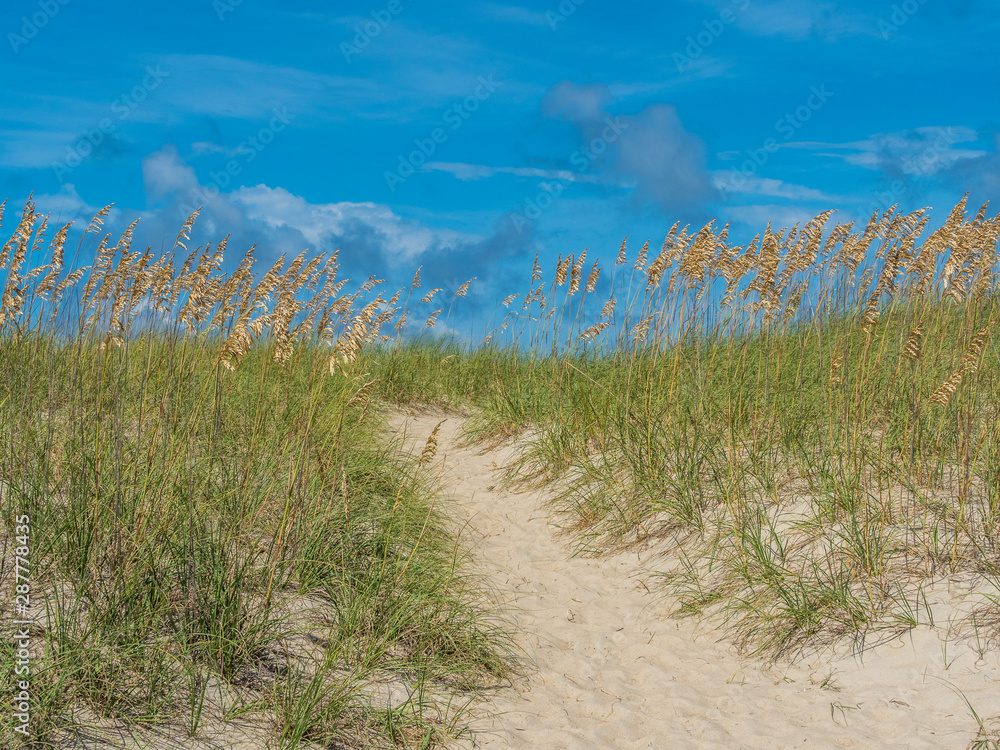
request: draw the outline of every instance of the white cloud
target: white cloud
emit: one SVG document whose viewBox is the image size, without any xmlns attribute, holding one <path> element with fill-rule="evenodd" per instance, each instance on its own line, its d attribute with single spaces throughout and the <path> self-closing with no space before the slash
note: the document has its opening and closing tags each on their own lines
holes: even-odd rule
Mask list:
<svg viewBox="0 0 1000 750">
<path fill-rule="evenodd" d="M 733 180 L 733 171 L 725 170 L 713 172 L 713 183 L 721 191 L 728 193 L 742 193 L 781 198 L 797 201 L 809 201 L 829 203 L 842 203 L 847 201 L 846 197 L 829 194 L 819 190 L 805 186 L 789 183 L 776 179 L 747 176 L 737 173 L 739 179 Z"/>
<path fill-rule="evenodd" d="M 74 184 L 66 183 L 61 186 L 59 191 L 51 194 L 35 194 L 34 198 L 37 209 L 42 213 L 52 213 L 52 223 L 63 222 L 75 222 L 82 221 L 88 223 L 102 207 L 90 205 L 80 196 Z M 120 213 L 117 209 L 112 209 L 109 213 L 107 221 L 112 222 L 116 221 Z"/>
<path fill-rule="evenodd" d="M 958 145 L 978 141 L 980 136 L 975 130 L 962 126 L 925 126 L 903 131 L 875 134 L 866 139 L 841 143 L 829 143 L 809 141 L 783 143 L 783 148 L 799 148 L 813 151 L 818 155 L 842 160 L 846 163 L 866 169 L 881 171 L 892 177 L 929 177 L 947 171 L 961 161 L 983 157 L 988 152 Z"/>
<path fill-rule="evenodd" d="M 270 188 L 264 184 L 251 187 L 242 187 L 232 192 L 231 200 L 242 207 L 248 218 L 273 228 L 291 227 L 302 234 L 304 238 L 316 247 L 324 246 L 329 236 L 341 237 L 351 233 L 359 225 L 366 227 L 374 234 L 384 238 L 383 244 L 391 262 L 409 263 L 416 262 L 430 250 L 453 249 L 463 244 L 479 242 L 482 237 L 441 229 L 433 230 L 395 214 L 388 206 L 367 202 L 362 203 L 342 202 L 323 204 L 313 204 L 283 188 Z"/>
<path fill-rule="evenodd" d="M 305 250 L 315 253 L 339 250 L 344 274 L 356 279 L 376 272 L 399 285 L 421 264 L 429 283 L 454 291 L 471 276 L 478 276 L 484 285 L 501 284 L 515 271 L 512 266 L 539 250 L 530 231 L 521 233 L 509 218 L 493 216 L 492 233 L 457 231 L 401 216 L 388 206 L 371 202 L 347 202 L 312 203 L 284 188 L 265 185 L 241 186 L 225 191 L 201 183 L 192 167 L 184 162 L 175 148 L 168 145 L 143 160 L 144 182 L 149 207 L 142 215 L 139 237 L 151 244 L 160 243 L 164 237 L 172 239 L 192 208 L 202 206 L 192 239 L 192 243 L 218 242 L 224 235 L 231 235 L 230 248 L 237 253 L 259 243 L 258 259 L 271 263 L 280 253 L 295 255 Z"/>
<path fill-rule="evenodd" d="M 422 167 L 426 171 L 438 171 L 451 173 L 458 179 L 464 181 L 484 179 L 492 177 L 498 174 L 509 174 L 522 177 L 550 179 L 577 182 L 599 182 L 598 178 L 594 175 L 580 173 L 567 170 L 546 169 L 519 167 L 494 167 L 483 165 L 463 163 L 439 162 L 429 162 Z"/>
<path fill-rule="evenodd" d="M 147 197 L 155 202 L 172 193 L 183 193 L 199 187 L 199 182 L 194 169 L 183 162 L 176 148 L 170 144 L 162 149 L 149 155 L 143 159 L 142 168 L 144 187 Z"/>
<path fill-rule="evenodd" d="M 799 40 L 816 36 L 826 39 L 834 39 L 847 35 L 861 35 L 874 36 L 879 33 L 877 19 L 869 14 L 849 11 L 842 4 L 823 0 L 696 0 L 713 6 L 718 14 L 727 9 L 734 14 L 736 24 L 749 33 L 759 36 L 778 36 Z"/>
<path fill-rule="evenodd" d="M 614 184 L 633 183 L 635 187 L 633 198 L 637 204 L 651 203 L 667 214 L 699 208 L 717 195 L 705 165 L 705 148 L 702 139 L 686 130 L 674 106 L 669 104 L 651 104 L 635 115 L 612 115 L 606 110 L 613 97 L 604 84 L 577 85 L 563 80 L 551 88 L 542 102 L 542 115 L 574 122 L 581 136 L 581 146 L 568 159 L 571 164 L 601 177 L 603 181 Z"/>
</svg>

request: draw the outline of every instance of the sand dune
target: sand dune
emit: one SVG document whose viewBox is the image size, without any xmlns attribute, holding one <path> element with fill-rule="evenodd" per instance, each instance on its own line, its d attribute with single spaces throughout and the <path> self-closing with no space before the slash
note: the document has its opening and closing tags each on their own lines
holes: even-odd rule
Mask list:
<svg viewBox="0 0 1000 750">
<path fill-rule="evenodd" d="M 944 584 L 929 598 L 939 614 L 936 629 L 923 626 L 856 657 L 846 645 L 841 651 L 773 666 L 737 655 L 712 624 L 666 618 L 666 604 L 649 593 L 642 579 L 655 570 L 655 550 L 592 559 L 572 556 L 572 544 L 551 525 L 543 493 L 501 490 L 496 469 L 512 458 L 514 446 L 488 451 L 460 445 L 461 416 L 410 412 L 394 419 L 395 428 L 421 444 L 441 419 L 439 458 L 443 463 L 443 491 L 453 497 L 455 518 L 466 524 L 463 536 L 495 584 L 533 664 L 514 684 L 475 709 L 471 737 L 455 747 L 508 748 L 968 748 L 980 731 L 969 704 L 990 727 L 1000 711 L 998 652 L 981 655 L 968 643 L 942 640 L 952 596 Z"/>
</svg>

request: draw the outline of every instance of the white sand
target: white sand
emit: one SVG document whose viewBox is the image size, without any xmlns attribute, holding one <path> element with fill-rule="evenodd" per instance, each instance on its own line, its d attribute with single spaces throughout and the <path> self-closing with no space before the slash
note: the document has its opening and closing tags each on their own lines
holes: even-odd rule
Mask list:
<svg viewBox="0 0 1000 750">
<path fill-rule="evenodd" d="M 950 597 L 945 587 L 929 597 L 939 614 L 936 629 L 922 626 L 857 658 L 844 650 L 789 664 L 770 666 L 738 656 L 712 624 L 666 618 L 666 604 L 648 593 L 642 578 L 657 569 L 652 551 L 596 558 L 571 558 L 573 547 L 550 523 L 543 493 L 501 491 L 496 468 L 513 457 L 513 447 L 487 452 L 459 445 L 460 416 L 411 412 L 393 422 L 420 446 L 441 418 L 439 459 L 443 461 L 443 490 L 454 497 L 453 513 L 467 525 L 462 534 L 501 593 L 533 664 L 512 688 L 498 691 L 492 704 L 476 707 L 472 736 L 455 747 L 522 748 L 968 748 L 979 728 L 959 690 L 991 728 L 1000 712 L 1000 660 L 996 651 L 986 653 L 984 661 L 967 643 L 943 640 Z"/>
</svg>

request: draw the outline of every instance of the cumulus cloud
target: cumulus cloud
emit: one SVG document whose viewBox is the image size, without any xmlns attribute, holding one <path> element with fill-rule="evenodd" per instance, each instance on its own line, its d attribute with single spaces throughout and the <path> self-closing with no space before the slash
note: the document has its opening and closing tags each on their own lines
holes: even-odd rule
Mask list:
<svg viewBox="0 0 1000 750">
<path fill-rule="evenodd" d="M 986 199 L 1000 197 L 1000 159 L 995 148 L 990 152 L 978 146 L 991 137 L 964 126 L 924 126 L 901 131 L 874 134 L 865 139 L 846 143 L 798 142 L 787 143 L 785 147 L 808 149 L 817 155 L 837 159 L 853 166 L 878 172 L 884 180 L 885 189 L 878 191 L 880 205 L 884 208 L 900 200 L 927 200 L 938 191 L 944 190 L 946 194 L 971 190 L 974 198 L 981 195 Z"/>
<path fill-rule="evenodd" d="M 186 193 L 198 187 L 199 183 L 194 169 L 184 162 L 175 146 L 168 144 L 158 151 L 148 155 L 142 160 L 142 169 L 144 188 L 147 198 L 155 202 L 173 194 Z"/>
<path fill-rule="evenodd" d="M 961 160 L 983 156 L 983 151 L 958 147 L 959 144 L 975 141 L 979 138 L 974 130 L 962 127 L 921 127 L 910 130 L 877 135 L 862 144 L 863 150 L 845 157 L 849 163 L 880 170 L 891 178 L 901 178 L 930 176 L 949 169 Z"/>
<path fill-rule="evenodd" d="M 916 177 L 931 177 L 948 171 L 960 161 L 982 157 L 986 152 L 961 145 L 980 140 L 976 130 L 960 126 L 926 126 L 901 131 L 875 134 L 865 139 L 846 143 L 794 142 L 786 144 L 785 148 L 802 148 L 814 151 L 819 155 L 840 159 L 851 165 L 882 172 L 891 179 L 908 179 Z"/>
<path fill-rule="evenodd" d="M 652 198 L 665 213 L 676 209 L 691 209 L 714 197 L 715 191 L 705 165 L 705 150 L 703 142 L 696 136 L 686 131 L 674 107 L 670 105 L 658 104 L 647 108 L 637 116 L 625 118 L 628 128 L 620 140 L 617 172 L 637 179 L 637 196 Z"/>
<path fill-rule="evenodd" d="M 634 184 L 634 196 L 638 204 L 651 202 L 666 214 L 696 210 L 718 195 L 706 166 L 705 146 L 701 139 L 686 130 L 674 106 L 667 104 L 650 105 L 636 115 L 613 115 L 607 110 L 612 98 L 608 88 L 602 84 L 577 85 L 565 80 L 551 88 L 542 102 L 542 115 L 575 123 L 583 144 L 568 160 L 579 171 L 589 170 L 611 181 Z"/>
<path fill-rule="evenodd" d="M 606 108 L 612 101 L 612 96 L 608 87 L 601 83 L 578 85 L 566 80 L 554 85 L 546 94 L 542 102 L 541 109 L 544 116 L 577 123 L 599 120 L 604 117 Z"/>
<path fill-rule="evenodd" d="M 506 215 L 499 218 L 493 228 L 480 235 L 431 226 L 399 215 L 388 206 L 370 202 L 312 203 L 286 189 L 259 184 L 224 191 L 201 183 L 194 169 L 185 162 L 175 147 L 169 145 L 143 159 L 143 178 L 148 203 L 137 236 L 159 244 L 164 237 L 172 240 L 192 207 L 203 207 L 191 241 L 197 243 L 216 242 L 229 233 L 233 264 L 250 245 L 258 244 L 257 258 L 263 263 L 271 263 L 282 253 L 293 256 L 307 249 L 312 254 L 339 250 L 343 276 L 362 281 L 374 273 L 396 287 L 407 285 L 419 265 L 426 283 L 452 293 L 472 276 L 477 276 L 480 289 L 504 288 L 511 283 L 524 262 L 539 249 L 530 231 L 519 231 Z"/>
</svg>

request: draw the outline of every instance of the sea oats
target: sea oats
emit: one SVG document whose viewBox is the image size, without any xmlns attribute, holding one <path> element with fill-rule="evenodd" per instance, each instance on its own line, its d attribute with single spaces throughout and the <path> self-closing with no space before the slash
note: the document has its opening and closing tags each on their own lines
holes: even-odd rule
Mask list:
<svg viewBox="0 0 1000 750">
<path fill-rule="evenodd" d="M 383 279 L 377 279 L 375 274 L 372 274 L 369 278 L 361 287 L 361 292 L 367 292 L 386 281 Z M 439 289 L 434 291 L 440 291 Z"/>
<path fill-rule="evenodd" d="M 243 356 L 248 352 L 253 343 L 253 335 L 248 324 L 248 314 L 238 319 L 234 324 L 218 355 L 218 363 L 227 370 L 231 371 L 235 370 Z"/>
<path fill-rule="evenodd" d="M 598 261 L 595 261 L 589 274 L 588 280 L 585 289 L 586 292 L 593 292 L 596 288 L 596 287 L 600 273 L 600 269 L 598 265 Z"/>
<path fill-rule="evenodd" d="M 646 265 L 649 241 L 647 240 L 642 247 L 633 266 L 633 270 L 644 270 Z"/>
<path fill-rule="evenodd" d="M 51 256 L 49 264 L 45 267 L 46 273 L 37 286 L 36 292 L 44 299 L 49 292 L 53 290 L 64 267 L 64 248 L 71 223 L 67 223 L 57 231 L 50 244 Z"/>
<path fill-rule="evenodd" d="M 568 296 L 572 296 L 578 290 L 582 274 L 582 262 L 576 262 L 572 264 L 570 275 L 570 286 L 568 292 Z"/>
<path fill-rule="evenodd" d="M 5 244 L 0 252 L 0 271 L 9 265 L 16 274 L 24 260 L 31 235 L 35 224 L 41 217 L 35 210 L 35 203 L 29 198 L 22 212 L 21 220 L 11 237 Z"/>
<path fill-rule="evenodd" d="M 962 370 L 957 370 L 930 396 L 929 401 L 943 406 L 947 406 L 961 382 L 963 377 Z"/>
<path fill-rule="evenodd" d="M 615 265 L 622 265 L 627 262 L 626 251 L 627 235 L 623 240 L 619 249 Z"/>
<path fill-rule="evenodd" d="M 960 366 L 960 371 L 964 374 L 975 374 L 978 370 L 980 358 L 988 338 L 989 331 L 992 325 L 991 322 L 980 329 L 972 339 L 962 359 Z"/>
<path fill-rule="evenodd" d="M 567 282 L 567 274 L 571 261 L 571 256 L 563 260 L 560 254 L 557 264 L 556 281 L 557 285 L 561 286 Z"/>
<path fill-rule="evenodd" d="M 183 224 L 181 229 L 178 234 L 172 249 L 174 250 L 179 247 L 187 251 L 186 241 L 190 241 L 190 232 L 197 220 L 199 214 L 202 209 L 199 207 L 190 214 Z M 98 221 L 96 216 L 92 225 Z M 110 209 L 109 205 L 105 210 Z M 97 225 L 100 226 L 99 222 Z"/>
<path fill-rule="evenodd" d="M 661 246 L 661 252 L 667 251 L 675 247 L 680 237 L 678 230 L 680 226 L 679 221 L 675 221 L 675 222 L 668 231 Z"/>
<path fill-rule="evenodd" d="M 880 290 L 877 290 L 869 296 L 861 320 L 863 330 L 867 331 L 874 327 L 878 318 L 879 301 L 881 294 Z"/>
<path fill-rule="evenodd" d="M 646 288 L 651 289 L 657 286 L 661 280 L 664 271 L 667 265 L 670 253 L 662 250 L 646 270 L 647 278 Z"/>
<path fill-rule="evenodd" d="M 437 292 L 442 291 L 442 288 L 433 288 L 419 300 L 419 304 L 423 304 L 430 303 Z"/>
<path fill-rule="evenodd" d="M 599 319 L 609 318 L 614 312 L 616 304 L 616 298 L 612 297 L 606 302 L 602 308 L 601 314 Z"/>
<path fill-rule="evenodd" d="M 797 283 L 788 298 L 782 318 L 786 322 L 793 318 L 799 307 L 804 291 L 808 284 L 807 280 Z"/>
<path fill-rule="evenodd" d="M 577 341 L 587 341 L 587 342 L 595 340 L 599 334 L 610 325 L 610 321 L 602 321 L 592 326 L 591 326 L 578 336 Z"/>
<path fill-rule="evenodd" d="M 707 224 L 699 231 L 694 240 L 684 251 L 680 259 L 680 274 L 690 286 L 692 282 L 699 284 L 705 280 L 706 273 L 714 257 L 715 241 L 716 239 L 712 229 L 714 221 Z"/>
<path fill-rule="evenodd" d="M 829 378 L 831 385 L 841 383 L 842 379 L 839 372 L 848 353 L 843 349 L 844 339 L 835 348 L 831 362 Z"/>
<path fill-rule="evenodd" d="M 115 204 L 113 203 L 105 206 L 97 212 L 84 231 L 84 235 L 91 233 L 98 233 L 103 226 L 104 220 L 108 215 Z"/>
<path fill-rule="evenodd" d="M 524 310 L 528 308 L 531 304 L 537 300 L 542 298 L 542 287 L 536 287 L 530 294 L 526 296 L 521 309 Z"/>
<path fill-rule="evenodd" d="M 40 221 L 34 231 L 34 238 L 31 245 L 28 257 L 37 257 L 43 247 L 48 227 L 49 215 L 47 214 L 43 216 L 40 214 Z M 32 278 L 32 271 L 25 275 L 25 280 Z M 37 269 L 32 270 L 37 272 Z"/>
<path fill-rule="evenodd" d="M 909 359 L 915 361 L 920 359 L 922 352 L 922 345 L 923 335 L 925 331 L 925 327 L 921 325 L 912 329 L 903 348 L 903 355 Z"/>
<path fill-rule="evenodd" d="M 633 341 L 645 340 L 648 334 L 651 323 L 653 319 L 652 315 L 642 318 L 631 330 L 631 337 Z"/>
</svg>

